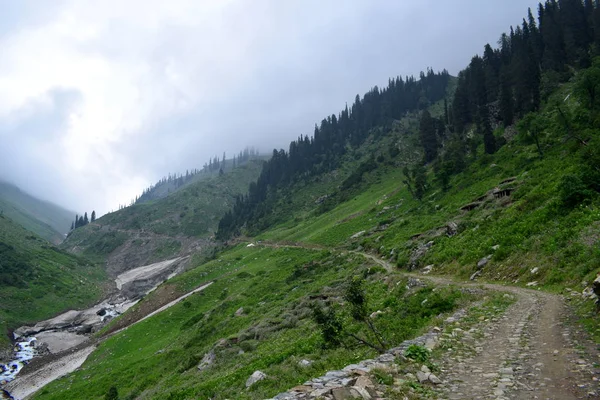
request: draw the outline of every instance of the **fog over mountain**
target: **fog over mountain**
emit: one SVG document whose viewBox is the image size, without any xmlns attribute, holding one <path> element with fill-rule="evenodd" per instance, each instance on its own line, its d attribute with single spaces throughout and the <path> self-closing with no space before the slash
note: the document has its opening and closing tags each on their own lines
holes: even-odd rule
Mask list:
<svg viewBox="0 0 600 400">
<path fill-rule="evenodd" d="M 19 2 L 1 0 L 0 38 L 0 177 L 39 197 L 75 210 L 95 210 L 101 214 L 129 201 L 145 187 L 170 172 L 201 167 L 210 156 L 235 153 L 250 144 L 266 152 L 275 147 L 287 148 L 289 141 L 301 134 L 312 134 L 314 123 L 337 111 L 375 84 L 385 85 L 389 76 L 417 74 L 428 67 L 456 74 L 486 42 L 496 45 L 499 33 L 520 22 L 528 7 L 536 7 L 534 0 L 368 1 L 259 0 L 255 1 L 139 0 L 98 2 L 66 0 L 48 2 L 31 0 Z"/>
</svg>

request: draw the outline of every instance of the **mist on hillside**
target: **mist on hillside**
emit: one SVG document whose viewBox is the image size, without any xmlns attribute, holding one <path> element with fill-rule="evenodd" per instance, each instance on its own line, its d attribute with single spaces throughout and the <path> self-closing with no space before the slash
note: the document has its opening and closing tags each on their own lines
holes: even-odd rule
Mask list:
<svg viewBox="0 0 600 400">
<path fill-rule="evenodd" d="M 496 45 L 498 34 L 519 21 L 534 1 L 510 0 L 499 2 L 462 1 L 442 4 L 431 1 L 336 2 L 296 1 L 283 3 L 276 1 L 209 3 L 180 0 L 168 2 L 105 2 L 94 4 L 66 0 L 53 6 L 20 2 L 7 6 L 0 23 L 2 45 L 0 92 L 0 177 L 39 197 L 76 210 L 96 210 L 100 215 L 127 203 L 170 172 L 181 173 L 201 167 L 215 156 L 232 155 L 250 145 L 267 154 L 274 148 L 284 148 L 300 134 L 312 134 L 313 126 L 377 84 L 385 87 L 389 77 L 415 75 L 429 67 L 455 74 L 481 49 L 482 41 Z"/>
</svg>

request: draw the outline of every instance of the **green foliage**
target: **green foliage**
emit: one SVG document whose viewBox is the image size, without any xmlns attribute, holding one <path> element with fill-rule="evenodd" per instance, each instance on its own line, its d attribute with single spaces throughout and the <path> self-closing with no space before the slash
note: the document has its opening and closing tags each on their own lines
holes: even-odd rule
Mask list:
<svg viewBox="0 0 600 400">
<path fill-rule="evenodd" d="M 563 205 L 569 208 L 572 208 L 593 196 L 593 191 L 588 188 L 579 175 L 569 174 L 562 177 L 559 186 L 560 199 Z"/>
<path fill-rule="evenodd" d="M 408 347 L 404 353 L 405 357 L 413 360 L 420 363 L 425 363 L 429 361 L 430 357 L 430 352 L 427 348 L 417 345 L 413 344 Z"/>
<path fill-rule="evenodd" d="M 323 339 L 326 345 L 333 346 L 339 346 L 342 342 L 344 336 L 343 329 L 343 325 L 340 317 L 333 307 L 323 308 L 318 304 L 315 303 L 311 306 L 313 314 L 313 319 L 320 328 Z"/>
<path fill-rule="evenodd" d="M 371 374 L 375 379 L 376 382 L 380 384 L 389 386 L 393 384 L 394 383 L 394 379 L 392 375 L 387 371 L 386 371 L 382 369 L 376 368 L 372 370 L 371 369 Z"/>
<path fill-rule="evenodd" d="M 347 286 L 344 296 L 344 298 L 349 304 L 351 308 L 351 314 L 354 319 L 363 322 L 368 316 L 368 309 L 366 295 L 363 285 L 364 285 L 364 280 L 360 277 L 355 276 L 350 281 Z"/>
<path fill-rule="evenodd" d="M 422 165 L 418 164 L 411 169 L 404 167 L 403 172 L 405 178 L 403 182 L 406 186 L 413 197 L 418 200 L 421 201 L 427 189 L 427 181 L 426 170 Z"/>
<path fill-rule="evenodd" d="M 67 309 L 89 305 L 98 299 L 102 293 L 101 283 L 107 278 L 101 267 L 91 264 L 86 260 L 72 256 L 56 248 L 49 243 L 24 229 L 3 215 L 0 216 L 0 296 L 3 300 L 0 309 L 0 330 L 14 329 L 21 325 L 43 319 L 49 318 Z M 8 336 L 3 333 L 0 337 L 0 347 L 7 345 Z"/>
<path fill-rule="evenodd" d="M 32 276 L 34 271 L 34 267 L 30 262 L 30 256 L 27 254 L 19 254 L 13 246 L 0 242 L 0 269 L 2 272 L 0 275 L 0 286 L 26 287 L 28 281 Z"/>
<path fill-rule="evenodd" d="M 111 386 L 104 398 L 106 400 L 119 400 L 119 397 L 117 388 L 115 386 Z"/>
<path fill-rule="evenodd" d="M 22 191 L 13 185 L 0 181 L 0 214 L 4 215 L 22 227 L 34 233 L 44 239 L 56 245 L 63 241 L 65 234 L 69 231 L 69 227 L 73 213 L 54 204 L 40 200 Z"/>
</svg>

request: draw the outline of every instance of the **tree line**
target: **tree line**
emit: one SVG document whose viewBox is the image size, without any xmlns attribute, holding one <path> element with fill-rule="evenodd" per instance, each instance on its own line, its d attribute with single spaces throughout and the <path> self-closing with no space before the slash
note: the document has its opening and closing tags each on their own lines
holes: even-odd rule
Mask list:
<svg viewBox="0 0 600 400">
<path fill-rule="evenodd" d="M 412 77 L 390 79 L 386 88 L 380 90 L 376 85 L 362 97 L 357 95 L 353 104 L 339 112 L 323 119 L 320 124 L 315 126 L 313 136 L 301 136 L 296 140 L 291 142 L 288 150 L 273 150 L 272 156 L 264 165 L 258 180 L 250 184 L 247 195 L 237 197 L 233 208 L 220 221 L 216 237 L 223 239 L 235 234 L 244 224 L 256 224 L 262 217 L 270 212 L 275 200 L 275 191 L 280 186 L 290 184 L 297 180 L 334 170 L 338 166 L 342 156 L 350 149 L 359 147 L 372 132 L 373 128 L 382 126 L 390 129 L 393 122 L 402 118 L 409 112 L 423 109 L 444 98 L 451 77 L 446 70 L 437 73 L 430 69 L 426 72 L 421 72 L 419 79 Z"/>
<path fill-rule="evenodd" d="M 78 228 L 86 225 L 91 222 L 94 222 L 96 219 L 96 215 L 95 211 L 92 211 L 91 215 L 91 219 L 88 219 L 88 215 L 86 211 L 83 216 L 78 216 L 80 215 L 76 214 L 75 219 L 72 223 L 71 226 L 71 231 Z"/>
<path fill-rule="evenodd" d="M 571 78 L 575 70 L 591 66 L 593 57 L 600 54 L 600 0 L 548 0 L 539 4 L 537 21 L 530 8 L 522 22 L 500 36 L 497 49 L 488 44 L 484 47 L 483 56 L 475 55 L 466 69 L 458 73 L 457 86 L 452 98 L 445 98 L 450 76 L 446 70 L 436 74 L 431 70 L 421 74 L 418 80 L 412 77 L 391 79 L 385 89 L 373 88 L 361 98 L 357 95 L 353 105 L 325 118 L 315 128 L 312 136 L 301 136 L 290 144 L 289 151 L 273 150 L 272 157 L 265 165 L 257 181 L 250 184 L 247 194 L 236 199 L 234 206 L 221 220 L 216 235 L 219 240 L 238 234 L 243 226 L 252 231 L 266 228 L 263 218 L 270 213 L 277 198 L 276 191 L 299 179 L 334 170 L 347 150 L 360 146 L 370 134 L 379 134 L 388 130 L 395 119 L 400 119 L 409 112 L 424 110 L 420 115 L 419 136 L 424 155 L 422 163 L 404 170 L 405 182 L 416 198 L 421 198 L 427 187 L 424 165 L 432 162 L 436 177 L 446 190 L 451 176 L 462 171 L 467 166 L 469 153 L 474 156 L 481 142 L 486 153 L 493 154 L 504 142 L 493 134 L 495 128 L 508 127 L 538 109 L 541 103 L 561 84 Z M 590 77 L 582 90 L 592 104 L 598 101 L 598 88 L 596 80 Z M 425 109 L 431 104 L 444 99 L 444 116 L 435 118 Z"/>
<path fill-rule="evenodd" d="M 222 158 L 216 156 L 212 157 L 204 165 L 202 169 L 197 169 L 187 170 L 185 174 L 170 173 L 154 184 L 143 190 L 142 194 L 131 201 L 130 205 L 139 204 L 148 201 L 163 197 L 165 192 L 169 193 L 174 191 L 193 180 L 197 175 L 216 173 L 223 174 L 226 170 L 231 170 L 248 162 L 249 160 L 258 158 L 260 155 L 258 150 L 253 147 L 247 147 L 228 160 L 224 151 Z M 127 207 L 119 205 L 119 210 Z"/>
</svg>

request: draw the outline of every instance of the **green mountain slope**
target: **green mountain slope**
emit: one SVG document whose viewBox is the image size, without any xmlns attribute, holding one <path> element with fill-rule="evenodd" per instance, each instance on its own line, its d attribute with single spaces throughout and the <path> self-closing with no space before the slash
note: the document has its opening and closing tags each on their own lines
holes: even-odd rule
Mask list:
<svg viewBox="0 0 600 400">
<path fill-rule="evenodd" d="M 87 261 L 64 252 L 10 220 L 5 214 L 0 219 L 0 296 L 2 300 L 0 304 L 0 348 L 8 344 L 7 329 L 14 329 L 26 323 L 33 323 L 53 316 L 70 308 L 79 308 L 89 305 L 100 298 L 103 293 L 102 283 L 107 278 L 102 268 Z"/>
<path fill-rule="evenodd" d="M 58 244 L 64 240 L 65 235 L 69 230 L 75 213 L 65 209 L 52 203 L 40 200 L 24 192 L 14 185 L 0 181 L 0 210 L 8 217 L 22 226 L 54 244 Z"/>
<path fill-rule="evenodd" d="M 190 184 L 163 198 L 137 204 L 103 216 L 94 222 L 71 232 L 61 247 L 75 254 L 80 254 L 98 261 L 107 262 L 109 272 L 114 273 L 175 256 L 179 254 L 188 254 L 200 248 L 209 249 L 215 245 L 209 239 L 216 229 L 219 219 L 231 206 L 235 197 L 244 193 L 249 183 L 256 179 L 263 161 L 255 160 L 222 175 L 214 175 Z"/>
<path fill-rule="evenodd" d="M 378 354 L 372 350 L 349 341 L 342 347 L 326 346 L 312 317 L 311 305 L 321 300 L 337 306 L 344 321 L 350 321 L 343 299 L 349 277 L 361 276 L 367 289 L 369 312 L 382 311 L 374 322 L 392 346 L 413 335 L 440 315 L 477 298 L 456 290 L 435 288 L 410 289 L 401 272 L 432 265 L 433 273 L 457 275 L 467 280 L 483 257 L 491 256 L 481 270 L 481 277 L 517 285 L 535 281 L 549 289 L 560 288 L 594 276 L 600 264 L 598 229 L 600 199 L 595 194 L 576 207 L 564 204 L 564 177 L 581 170 L 587 150 L 596 143 L 589 139 L 587 146 L 564 142 L 564 133 L 550 105 L 537 115 L 548 124 L 543 137 L 544 157 L 540 158 L 536 144 L 525 135 L 517 135 L 493 155 L 485 155 L 482 143 L 469 161 L 469 167 L 452 178 L 444 191 L 432 168 L 425 169 L 428 183 L 422 200 L 415 199 L 406 186 L 403 166 L 421 159 L 416 113 L 408 116 L 388 131 L 374 131 L 362 146 L 344 156 L 338 169 L 299 182 L 278 192 L 269 219 L 253 247 L 245 243 L 221 253 L 219 257 L 167 282 L 137 306 L 142 307 L 166 293 L 185 293 L 208 282 L 215 282 L 201 293 L 103 342 L 81 370 L 48 386 L 35 397 L 42 399 L 101 399 L 113 385 L 123 397 L 148 399 L 234 398 L 265 399 L 326 372 Z M 361 253 L 369 252 L 398 266 L 397 270 L 385 270 Z M 245 389 L 245 380 L 258 369 L 271 378 Z M 564 99 L 574 86 L 567 83 L 553 97 Z M 199 369 L 206 354 L 214 354 L 214 362 Z M 363 327 L 352 325 L 353 333 L 367 335 Z M 314 361 L 308 368 L 298 365 L 304 359 Z M 574 102 L 566 104 L 575 111 L 579 105 Z M 364 164 L 373 162 L 376 166 L 365 169 Z"/>
<path fill-rule="evenodd" d="M 376 351 L 357 343 L 356 337 L 375 341 L 379 330 L 391 346 L 444 319 L 446 313 L 480 298 L 477 308 L 490 307 L 498 311 L 507 305 L 505 296 L 472 290 L 420 287 L 412 270 L 449 277 L 438 281 L 480 279 L 567 293 L 587 306 L 590 332 L 599 342 L 598 316 L 592 302 L 579 294 L 600 271 L 600 137 L 598 131 L 600 111 L 600 61 L 588 58 L 598 48 L 590 47 L 590 35 L 581 35 L 579 44 L 571 34 L 583 24 L 563 17 L 583 6 L 582 2 L 547 2 L 540 10 L 546 25 L 539 28 L 533 18 L 502 38 L 502 50 L 486 49 L 486 57 L 474 57 L 468 69 L 461 73 L 450 108 L 443 105 L 449 85 L 432 85 L 437 96 L 428 99 L 423 85 L 412 80 L 408 91 L 398 90 L 405 82 L 391 81 L 388 91 L 373 90 L 339 115 L 325 118 L 312 139 L 301 137 L 290 146 L 290 152 L 276 151 L 247 196 L 237 199 L 232 211 L 222 218 L 218 235 L 238 244 L 166 283 L 128 312 L 134 314 L 166 294 L 179 295 L 208 283 L 212 284 L 175 306 L 103 341 L 87 362 L 67 379 L 57 380 L 35 396 L 41 399 L 102 399 L 113 386 L 122 397 L 141 399 L 179 399 L 214 398 L 265 399 L 317 376 L 363 359 L 376 357 Z M 435 395 L 415 381 L 409 383 L 413 398 Z M 267 378 L 246 389 L 246 380 L 256 369 L 266 373 Z M 412 106 L 396 115 L 392 104 L 405 94 Z M 585 11 L 598 17 L 598 7 L 590 1 Z M 400 386 L 381 371 L 373 377 Z M 363 291 L 350 291 L 356 281 L 365 286 Z M 453 321 L 450 336 L 462 336 Z"/>
</svg>

